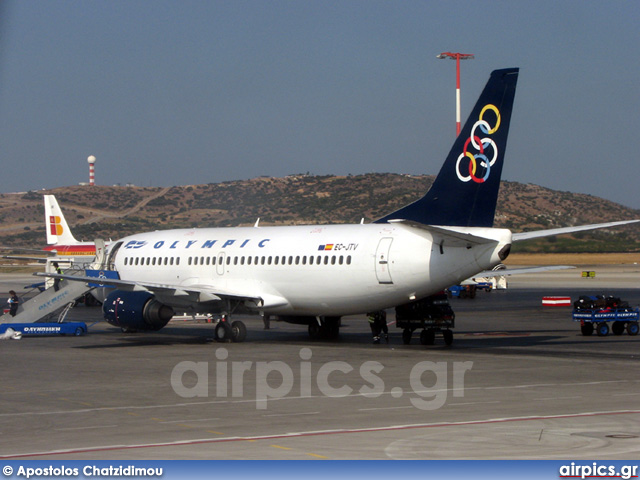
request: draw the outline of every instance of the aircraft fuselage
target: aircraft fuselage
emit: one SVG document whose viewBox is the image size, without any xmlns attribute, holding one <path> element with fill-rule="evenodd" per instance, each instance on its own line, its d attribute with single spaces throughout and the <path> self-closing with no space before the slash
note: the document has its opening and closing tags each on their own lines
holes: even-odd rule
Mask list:
<svg viewBox="0 0 640 480">
<path fill-rule="evenodd" d="M 498 252 L 512 241 L 510 230 L 486 228 L 456 228 L 461 231 L 496 240 L 482 245 L 451 246 L 432 233 L 398 224 L 365 224 L 359 225 L 335 225 L 241 228 L 187 229 L 140 234 L 122 239 L 113 263 L 122 280 L 188 287 L 208 287 L 217 292 L 244 292 L 245 296 L 263 299 L 261 303 L 246 306 L 266 313 L 288 315 L 347 315 L 390 307 L 430 295 L 500 262 Z M 176 303 L 175 294 L 171 302 Z"/>
</svg>

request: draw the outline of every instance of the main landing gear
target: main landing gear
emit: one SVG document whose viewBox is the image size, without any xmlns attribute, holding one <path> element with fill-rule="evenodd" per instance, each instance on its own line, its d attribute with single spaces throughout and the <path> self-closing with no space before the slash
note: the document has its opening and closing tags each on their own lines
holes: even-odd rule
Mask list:
<svg viewBox="0 0 640 480">
<path fill-rule="evenodd" d="M 245 340 L 247 332 L 245 324 L 241 321 L 235 321 L 231 322 L 226 315 L 222 315 L 221 319 L 216 326 L 214 332 L 216 341 L 221 342 L 232 342 L 239 343 Z"/>
<path fill-rule="evenodd" d="M 312 340 L 336 340 L 339 336 L 340 323 L 341 319 L 340 317 L 315 317 L 309 321 L 308 330 L 309 335 Z"/>
</svg>

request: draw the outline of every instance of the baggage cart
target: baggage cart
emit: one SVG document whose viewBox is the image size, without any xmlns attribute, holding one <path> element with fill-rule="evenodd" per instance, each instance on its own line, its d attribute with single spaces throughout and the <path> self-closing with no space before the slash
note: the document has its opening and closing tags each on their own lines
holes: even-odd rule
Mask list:
<svg viewBox="0 0 640 480">
<path fill-rule="evenodd" d="M 455 315 L 449 303 L 445 292 L 440 293 L 421 300 L 396 307 L 396 327 L 403 329 L 402 336 L 403 344 L 410 344 L 413 333 L 416 330 L 421 329 L 420 338 L 421 345 L 434 345 L 436 334 L 441 334 L 446 345 L 451 345 L 453 341 L 453 334 L 452 330 L 455 326 Z"/>
</svg>

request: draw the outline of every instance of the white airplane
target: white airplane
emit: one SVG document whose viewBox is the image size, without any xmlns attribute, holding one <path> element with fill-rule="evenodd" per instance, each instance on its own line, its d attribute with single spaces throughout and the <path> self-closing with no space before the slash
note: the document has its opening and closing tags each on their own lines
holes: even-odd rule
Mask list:
<svg viewBox="0 0 640 480">
<path fill-rule="evenodd" d="M 240 312 L 272 315 L 291 323 L 308 325 L 310 336 L 331 338 L 338 335 L 341 316 L 375 311 L 417 301 L 473 276 L 486 276 L 491 268 L 505 260 L 514 241 L 628 223 L 622 222 L 514 234 L 508 229 L 492 228 L 518 73 L 517 67 L 493 72 L 430 190 L 419 200 L 370 224 L 219 228 L 181 229 L 136 234 L 111 243 L 99 270 L 88 272 L 86 277 L 50 276 L 95 282 L 99 276 L 101 285 L 112 286 L 102 306 L 108 323 L 130 330 L 159 330 L 165 326 L 177 310 L 223 315 L 223 320 L 215 327 L 217 339 L 245 340 L 246 330 L 241 321 L 230 322 L 227 317 Z"/>
</svg>

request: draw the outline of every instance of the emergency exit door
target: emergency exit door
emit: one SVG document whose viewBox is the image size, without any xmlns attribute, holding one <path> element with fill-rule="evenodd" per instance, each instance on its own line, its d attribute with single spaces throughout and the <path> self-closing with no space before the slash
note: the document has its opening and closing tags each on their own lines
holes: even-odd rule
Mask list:
<svg viewBox="0 0 640 480">
<path fill-rule="evenodd" d="M 376 274 L 378 280 L 380 284 L 391 284 L 393 283 L 390 272 L 389 263 L 389 255 L 390 249 L 393 239 L 388 237 L 381 239 L 377 248 L 375 264 Z"/>
</svg>

